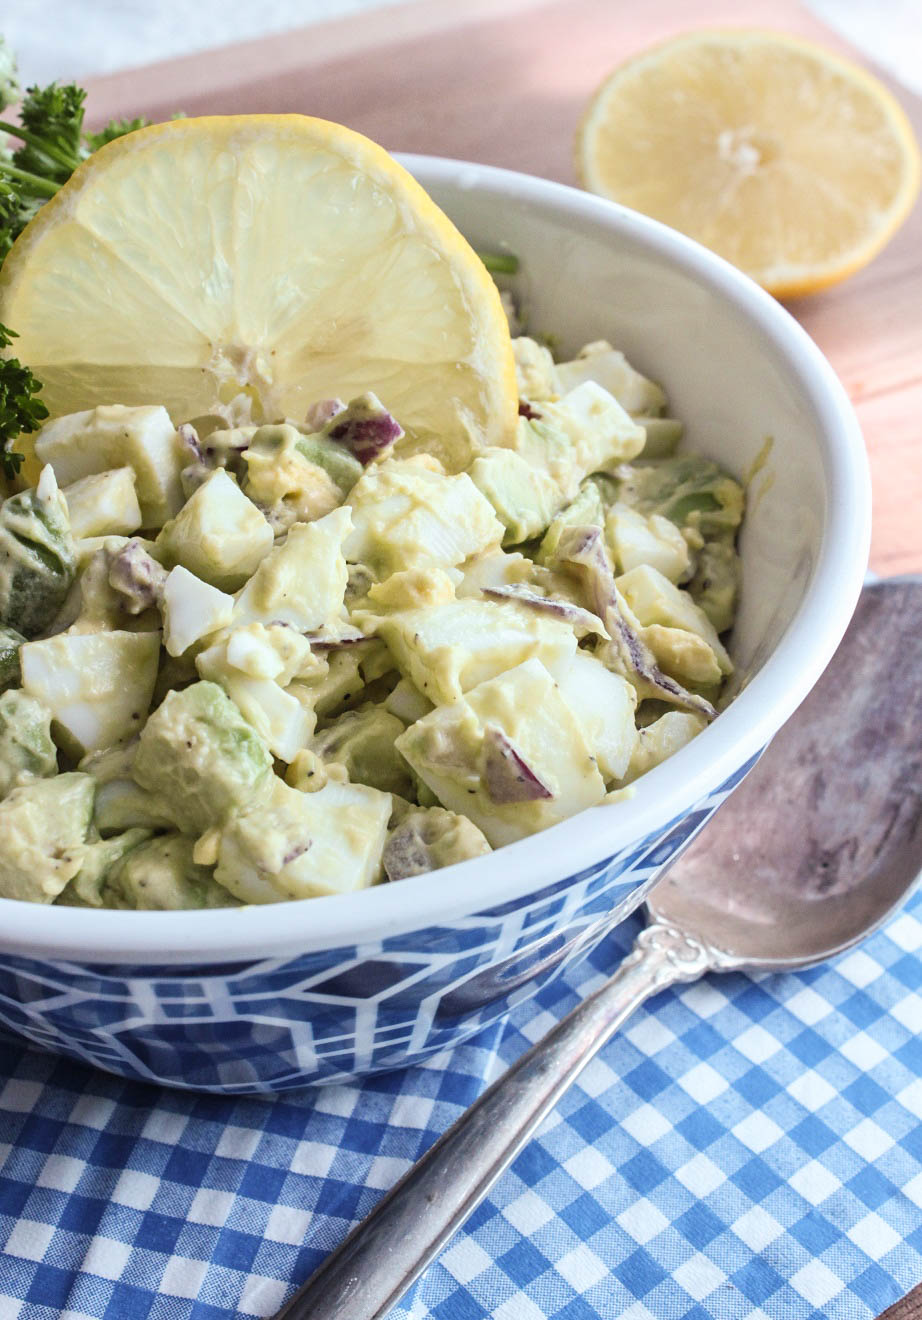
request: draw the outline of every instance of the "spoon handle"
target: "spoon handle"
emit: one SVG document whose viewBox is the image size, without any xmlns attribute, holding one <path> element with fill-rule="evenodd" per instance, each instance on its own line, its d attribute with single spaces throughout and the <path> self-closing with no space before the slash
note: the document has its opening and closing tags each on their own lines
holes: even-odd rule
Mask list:
<svg viewBox="0 0 922 1320">
<path fill-rule="evenodd" d="M 711 965 L 711 951 L 672 925 L 653 922 L 640 932 L 633 949 L 613 977 L 578 1005 L 472 1104 L 377 1204 L 277 1314 L 274 1320 L 382 1320 L 475 1209 L 586 1064 L 639 1005 L 656 992 L 674 983 L 698 979 Z"/>
</svg>

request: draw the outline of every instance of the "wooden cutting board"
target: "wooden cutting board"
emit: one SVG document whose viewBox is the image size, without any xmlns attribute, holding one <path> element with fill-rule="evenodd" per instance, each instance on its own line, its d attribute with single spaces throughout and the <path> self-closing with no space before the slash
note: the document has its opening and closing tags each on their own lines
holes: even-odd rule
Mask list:
<svg viewBox="0 0 922 1320">
<path fill-rule="evenodd" d="M 680 0 L 467 0 L 426 0 L 91 81 L 88 115 L 94 126 L 112 117 L 144 114 L 159 120 L 182 108 L 187 114 L 298 111 L 343 122 L 393 149 L 429 153 L 500 165 L 575 184 L 570 151 L 577 122 L 594 87 L 617 62 L 648 45 L 692 26 L 765 26 L 804 34 L 856 55 L 793 0 L 696 0 L 693 16 Z M 843 285 L 789 306 L 832 361 L 856 406 L 870 454 L 876 507 L 872 565 L 881 575 L 922 569 L 922 210 L 920 205 L 879 259 Z M 886 1320 L 922 1320 L 922 1288 L 888 1311 Z M 922 137 L 922 102 L 891 84 Z"/>
<path fill-rule="evenodd" d="M 607 71 L 632 52 L 690 26 L 758 25 L 806 34 L 844 51 L 845 45 L 794 0 L 697 0 L 693 18 L 682 0 L 646 0 L 638 6 L 625 0 L 424 0 L 91 81 L 88 118 L 95 124 L 114 116 L 144 114 L 158 120 L 180 108 L 189 114 L 296 110 L 343 122 L 393 149 L 438 154 L 505 166 L 575 184 L 571 153 L 574 132 L 588 97 Z M 922 569 L 922 206 L 918 205 L 895 239 L 867 269 L 837 288 L 791 303 L 790 308 L 831 360 L 856 406 L 871 458 L 875 508 L 872 567 L 882 575 Z M 890 83 L 922 136 L 922 101 Z"/>
</svg>

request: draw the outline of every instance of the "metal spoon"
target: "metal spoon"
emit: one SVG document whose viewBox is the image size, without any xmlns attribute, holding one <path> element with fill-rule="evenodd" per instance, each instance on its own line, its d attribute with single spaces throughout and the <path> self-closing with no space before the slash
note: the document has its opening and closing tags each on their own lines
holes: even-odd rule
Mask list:
<svg viewBox="0 0 922 1320">
<path fill-rule="evenodd" d="M 710 971 L 800 968 L 829 958 L 861 940 L 905 899 L 922 865 L 922 579 L 892 579 L 865 587 L 849 631 L 818 685 L 739 788 L 655 890 L 634 949 L 609 981 L 577 1007 L 490 1087 L 379 1202 L 276 1316 L 281 1320 L 382 1320 L 472 1212 L 587 1063 L 640 1004 L 666 986 L 691 981 Z"/>
</svg>

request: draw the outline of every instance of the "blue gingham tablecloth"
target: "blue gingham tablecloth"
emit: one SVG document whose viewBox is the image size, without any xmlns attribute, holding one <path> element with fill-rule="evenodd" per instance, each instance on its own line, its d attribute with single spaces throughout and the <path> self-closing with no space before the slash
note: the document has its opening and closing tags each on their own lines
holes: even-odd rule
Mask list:
<svg viewBox="0 0 922 1320">
<path fill-rule="evenodd" d="M 879 934 L 829 965 L 797 975 L 717 978 L 657 997 L 597 1058 L 462 1232 L 394 1314 L 394 1320 L 744 1320 L 859 1320 L 877 1315 L 922 1279 L 922 901 L 921 894 Z M 342 1086 L 266 1100 L 199 1096 L 125 1082 L 3 1039 L 0 1044 L 0 1315 L 3 1320 L 229 1320 L 268 1316 L 489 1080 L 601 979 L 626 940 L 622 929 L 580 966 L 471 1044 L 414 1069 Z"/>
</svg>

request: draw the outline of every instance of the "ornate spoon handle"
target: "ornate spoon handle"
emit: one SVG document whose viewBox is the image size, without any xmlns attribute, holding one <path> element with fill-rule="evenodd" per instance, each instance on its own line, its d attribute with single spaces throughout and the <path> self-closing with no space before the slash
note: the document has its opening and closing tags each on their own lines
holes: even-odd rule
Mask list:
<svg viewBox="0 0 922 1320">
<path fill-rule="evenodd" d="M 713 952 L 675 927 L 654 921 L 640 933 L 631 953 L 610 980 L 588 997 L 527 1052 L 477 1100 L 381 1200 L 279 1312 L 274 1320 L 382 1320 L 478 1205 L 583 1068 L 638 1006 L 654 993 L 674 983 L 695 980 L 712 966 Z"/>
</svg>

